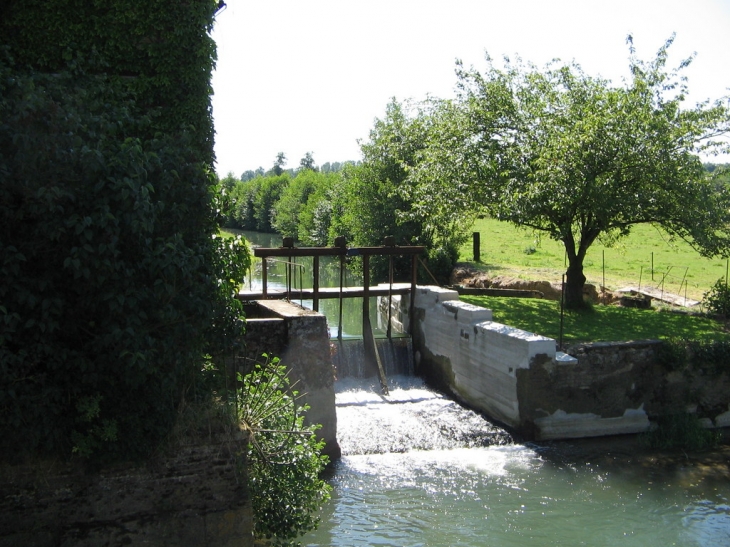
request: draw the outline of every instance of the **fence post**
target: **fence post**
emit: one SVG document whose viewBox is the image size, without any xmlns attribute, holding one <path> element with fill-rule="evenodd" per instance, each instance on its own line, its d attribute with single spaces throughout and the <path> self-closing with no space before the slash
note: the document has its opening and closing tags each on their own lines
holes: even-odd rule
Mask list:
<svg viewBox="0 0 730 547">
<path fill-rule="evenodd" d="M 473 258 L 474 262 L 480 262 L 480 232 L 473 232 Z"/>
</svg>

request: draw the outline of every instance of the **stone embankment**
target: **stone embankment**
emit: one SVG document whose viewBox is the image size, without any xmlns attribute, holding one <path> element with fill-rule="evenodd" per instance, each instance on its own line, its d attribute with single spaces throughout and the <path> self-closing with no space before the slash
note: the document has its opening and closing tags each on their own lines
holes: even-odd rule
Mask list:
<svg viewBox="0 0 730 547">
<path fill-rule="evenodd" d="M 471 288 L 490 288 L 526 291 L 532 291 L 540 294 L 542 298 L 553 300 L 561 300 L 561 282 L 528 280 L 510 276 L 492 275 L 486 272 L 478 270 L 466 264 L 457 264 L 452 272 L 450 280 L 450 285 Z M 595 285 L 586 284 L 584 288 L 584 297 L 595 303 L 613 304 L 618 302 L 622 294 L 608 290 L 603 287 L 599 290 Z"/>
</svg>

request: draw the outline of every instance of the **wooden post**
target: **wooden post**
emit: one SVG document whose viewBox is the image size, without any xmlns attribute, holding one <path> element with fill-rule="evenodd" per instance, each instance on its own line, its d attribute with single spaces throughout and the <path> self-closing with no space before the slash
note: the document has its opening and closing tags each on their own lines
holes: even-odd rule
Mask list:
<svg viewBox="0 0 730 547">
<path fill-rule="evenodd" d="M 480 232 L 473 232 L 473 260 L 476 262 L 480 262 Z"/>
</svg>

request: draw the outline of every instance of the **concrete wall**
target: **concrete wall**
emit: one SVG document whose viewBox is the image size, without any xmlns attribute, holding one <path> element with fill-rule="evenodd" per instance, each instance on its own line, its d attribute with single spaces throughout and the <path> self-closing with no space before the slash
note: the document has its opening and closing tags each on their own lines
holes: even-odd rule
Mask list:
<svg viewBox="0 0 730 547">
<path fill-rule="evenodd" d="M 190 547 L 213 545 L 224 547 L 250 547 L 254 546 L 252 513 L 246 490 L 239 445 L 243 440 L 211 440 L 178 446 L 172 453 L 160 455 L 143 466 L 126 465 L 98 472 L 88 472 L 79 464 L 48 461 L 15 466 L 0 466 L 0 547 L 83 547 L 135 545 Z"/>
<path fill-rule="evenodd" d="M 657 357 L 659 342 L 636 342 L 605 344 L 586 344 L 569 349 L 567 353 L 557 352 L 554 340 L 492 321 L 491 311 L 459 301 L 456 291 L 433 287 L 417 287 L 413 317 L 409 317 L 409 298 L 394 298 L 391 312 L 393 328 L 411 330 L 416 358 L 416 371 L 436 387 L 450 394 L 467 405 L 505 424 L 529 439 L 558 439 L 644 432 L 650 427 L 650 417 L 687 410 L 696 412 L 708 426 L 721 427 L 730 424 L 730 380 L 726 374 L 710 377 L 703 370 L 690 368 L 681 373 L 664 370 Z M 381 300 L 381 315 L 387 314 L 387 302 Z"/>
<path fill-rule="evenodd" d="M 256 301 L 255 306 L 247 308 L 247 323 L 245 341 L 245 350 L 237 359 L 239 369 L 245 373 L 257 361 L 261 362 L 263 353 L 280 358 L 282 364 L 291 370 L 290 375 L 292 383 L 297 382 L 295 388 L 302 396 L 301 401 L 309 405 L 310 409 L 306 415 L 306 422 L 323 425 L 318 433 L 327 443 L 323 452 L 333 459 L 339 458 L 340 450 L 337 440 L 337 421 L 335 408 L 334 373 L 331 357 L 329 333 L 325 316 L 295 304 L 281 300 Z"/>
</svg>

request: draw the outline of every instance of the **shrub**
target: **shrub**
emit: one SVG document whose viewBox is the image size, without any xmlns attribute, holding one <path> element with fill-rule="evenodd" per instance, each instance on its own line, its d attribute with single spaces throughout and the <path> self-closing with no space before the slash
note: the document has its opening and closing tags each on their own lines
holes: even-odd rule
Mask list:
<svg viewBox="0 0 730 547">
<path fill-rule="evenodd" d="M 274 358 L 258 366 L 244 378 L 240 398 L 239 419 L 249 433 L 250 442 L 247 457 L 249 491 L 251 495 L 256 535 L 261 538 L 273 539 L 275 545 L 294 545 L 297 537 L 315 528 L 319 522 L 316 513 L 329 497 L 330 488 L 319 476 L 328 461 L 327 456 L 320 454 L 325 442 L 318 440 L 315 433 L 318 427 L 305 428 L 303 413 L 309 408 L 297 405 L 297 392 L 292 390 L 284 367 Z"/>
<path fill-rule="evenodd" d="M 716 280 L 716 282 L 710 290 L 703 295 L 703 304 L 710 313 L 717 314 L 727 318 L 730 314 L 730 289 L 725 280 L 723 278 Z"/>
</svg>

